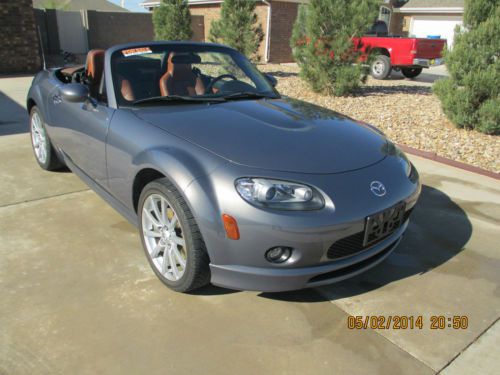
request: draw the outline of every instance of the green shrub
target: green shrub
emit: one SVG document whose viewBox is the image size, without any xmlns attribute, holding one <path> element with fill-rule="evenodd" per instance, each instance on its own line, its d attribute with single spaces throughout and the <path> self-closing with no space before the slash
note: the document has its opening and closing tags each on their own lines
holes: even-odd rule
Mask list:
<svg viewBox="0 0 500 375">
<path fill-rule="evenodd" d="M 311 87 L 315 91 L 338 96 L 348 95 L 359 88 L 360 83 L 366 79 L 366 74 L 361 65 L 357 64 L 359 55 L 353 48 L 352 38 L 360 36 L 373 24 L 379 9 L 379 0 L 311 0 L 308 5 L 301 5 L 293 28 L 292 37 L 290 41 L 294 57 L 300 68 L 300 75 Z"/>
<path fill-rule="evenodd" d="M 495 99 L 490 99 L 483 103 L 479 111 L 479 119 L 478 130 L 485 133 L 490 134 L 499 134 L 500 126 L 499 127 L 500 119 L 500 100 L 497 96 Z"/>
<path fill-rule="evenodd" d="M 191 15 L 186 1 L 182 0 L 162 0 L 159 7 L 156 8 L 153 12 L 153 22 L 155 33 L 155 38 L 158 40 L 190 40 L 192 36 L 191 21 Z"/>
<path fill-rule="evenodd" d="M 254 59 L 258 59 L 257 52 L 259 45 L 263 38 L 263 32 L 261 26 L 257 23 L 258 19 L 255 12 L 256 2 L 245 0 L 226 0 L 222 3 L 221 10 L 221 19 L 212 22 L 210 30 L 209 41 L 223 43 L 239 51 L 248 57 Z"/>
<path fill-rule="evenodd" d="M 435 83 L 433 89 L 441 101 L 443 110 L 447 116 L 457 127 L 473 129 L 489 134 L 500 134 L 500 111 L 499 107 L 500 67 L 500 9 L 500 0 L 465 0 L 464 30 L 456 30 L 454 47 L 452 51 L 445 52 L 445 60 L 450 76 Z"/>
</svg>

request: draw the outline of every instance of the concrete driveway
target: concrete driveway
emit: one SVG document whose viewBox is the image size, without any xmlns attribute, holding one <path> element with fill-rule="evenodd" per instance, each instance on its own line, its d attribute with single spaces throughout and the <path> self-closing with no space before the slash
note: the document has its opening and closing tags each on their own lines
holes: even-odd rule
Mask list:
<svg viewBox="0 0 500 375">
<path fill-rule="evenodd" d="M 437 66 L 431 67 L 427 69 L 423 69 L 423 71 L 418 77 L 411 79 L 406 79 L 400 71 L 393 70 L 387 80 L 401 80 L 405 79 L 406 84 L 413 85 L 421 85 L 431 87 L 433 83 L 437 80 L 449 76 L 447 69 L 445 65 Z"/>
<path fill-rule="evenodd" d="M 400 246 L 384 263 L 356 278 L 326 287 L 291 293 L 270 294 L 232 291 L 211 286 L 191 296 L 171 292 L 158 281 L 147 264 L 136 230 L 72 174 L 44 172 L 37 166 L 31 151 L 23 105 L 30 78 L 0 78 L 0 374 L 384 374 L 445 374 L 494 373 L 500 365 L 498 354 L 500 339 L 500 255 L 499 251 L 500 185 L 498 181 L 416 157 L 412 158 L 421 174 L 424 189 L 407 234 Z M 423 315 L 423 329 L 349 330 L 346 325 L 348 315 L 374 316 Z M 432 315 L 450 317 L 456 315 L 469 317 L 467 329 L 429 329 Z"/>
</svg>

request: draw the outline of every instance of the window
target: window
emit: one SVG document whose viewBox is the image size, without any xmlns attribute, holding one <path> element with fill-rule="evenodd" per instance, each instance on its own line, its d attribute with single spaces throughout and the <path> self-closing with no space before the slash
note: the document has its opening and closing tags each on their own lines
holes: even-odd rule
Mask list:
<svg viewBox="0 0 500 375">
<path fill-rule="evenodd" d="M 133 105 L 141 105 L 150 98 L 152 102 L 164 104 L 168 101 L 156 101 L 160 97 L 173 97 L 196 98 L 200 101 L 206 99 L 245 96 L 258 95 L 273 97 L 279 96 L 271 84 L 244 56 L 233 50 L 223 47 L 193 44 L 154 44 L 122 50 L 114 52 L 111 62 L 114 87 L 119 105 L 129 105 L 135 102 L 142 102 Z"/>
<path fill-rule="evenodd" d="M 388 27 L 389 28 L 391 17 L 391 9 L 385 6 L 381 6 L 380 9 L 378 20 L 383 21 L 385 22 Z"/>
</svg>

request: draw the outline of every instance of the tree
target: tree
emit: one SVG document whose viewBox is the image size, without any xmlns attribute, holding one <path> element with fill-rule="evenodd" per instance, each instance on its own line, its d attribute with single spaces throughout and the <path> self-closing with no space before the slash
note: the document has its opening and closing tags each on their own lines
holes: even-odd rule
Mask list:
<svg viewBox="0 0 500 375">
<path fill-rule="evenodd" d="M 466 0 L 464 14 L 464 28 L 455 30 L 455 41 L 453 50 L 445 52 L 445 61 L 450 77 L 437 81 L 434 85 L 433 90 L 441 101 L 443 110 L 447 116 L 457 127 L 473 129 L 489 134 L 500 134 L 500 101 L 499 97 L 500 85 L 500 37 L 500 0 Z"/>
<path fill-rule="evenodd" d="M 209 40 L 213 42 L 221 42 L 239 51 L 249 57 L 256 59 L 259 45 L 263 38 L 263 33 L 262 28 L 258 22 L 257 16 L 255 12 L 256 2 L 244 0 L 226 0 L 222 3 L 221 10 L 221 19 L 212 22 L 210 30 Z"/>
<path fill-rule="evenodd" d="M 305 48 L 302 47 L 307 41 L 307 32 L 306 28 L 307 14 L 307 5 L 301 4 L 298 8 L 297 18 L 296 19 L 292 29 L 292 34 L 290 44 L 295 61 L 300 65 L 305 63 Z"/>
<path fill-rule="evenodd" d="M 46 0 L 41 4 L 41 8 L 44 9 L 50 9 L 67 10 L 68 8 L 68 3 L 64 1 L 60 0 Z"/>
<path fill-rule="evenodd" d="M 302 5 L 299 9 L 298 17 L 294 25 L 291 41 L 294 57 L 300 68 L 300 75 L 311 87 L 315 91 L 340 96 L 354 92 L 367 77 L 362 66 L 358 64 L 359 54 L 354 51 L 352 38 L 361 36 L 373 23 L 377 16 L 379 5 L 379 0 L 311 0 L 308 5 Z"/>
<path fill-rule="evenodd" d="M 183 0 L 162 0 L 159 7 L 156 8 L 153 12 L 153 22 L 155 33 L 156 40 L 190 40 L 192 36 L 191 21 L 191 17 L 187 1 Z"/>
</svg>

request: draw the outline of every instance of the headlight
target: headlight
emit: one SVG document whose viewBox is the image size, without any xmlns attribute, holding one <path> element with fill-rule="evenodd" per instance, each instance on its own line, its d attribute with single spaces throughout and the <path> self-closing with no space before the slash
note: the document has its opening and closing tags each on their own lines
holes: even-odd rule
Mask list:
<svg viewBox="0 0 500 375">
<path fill-rule="evenodd" d="M 240 196 L 249 203 L 259 207 L 286 210 L 316 210 L 324 207 L 324 201 L 320 193 L 315 189 L 306 185 L 293 182 L 260 178 L 241 178 L 235 181 L 235 187 Z"/>
</svg>

